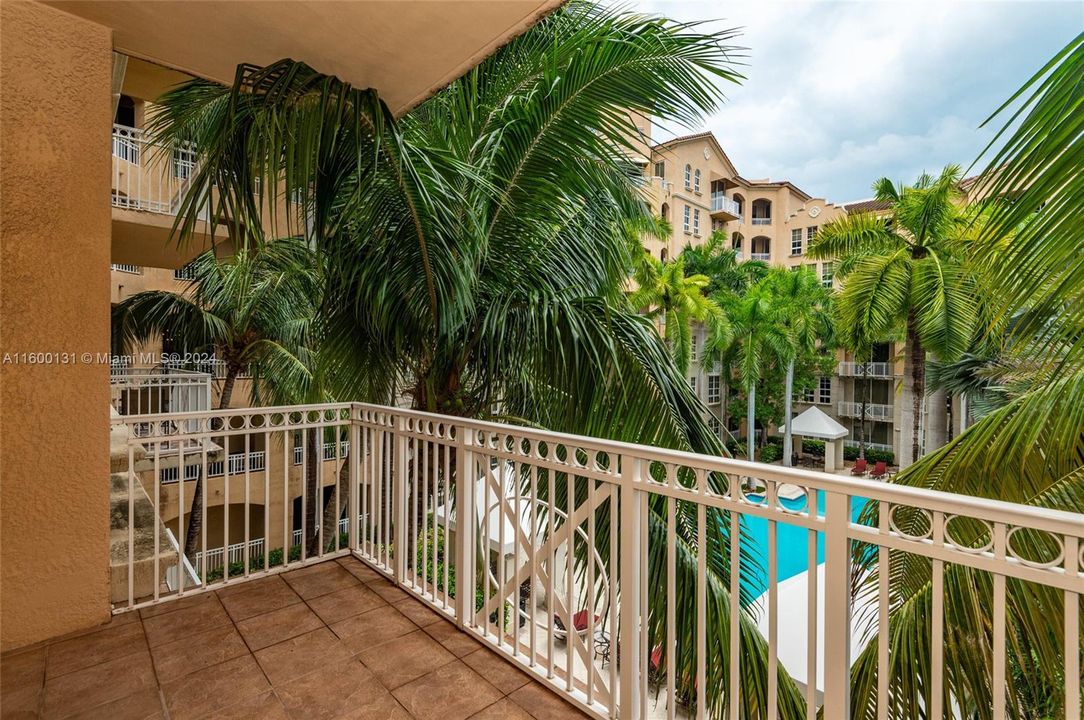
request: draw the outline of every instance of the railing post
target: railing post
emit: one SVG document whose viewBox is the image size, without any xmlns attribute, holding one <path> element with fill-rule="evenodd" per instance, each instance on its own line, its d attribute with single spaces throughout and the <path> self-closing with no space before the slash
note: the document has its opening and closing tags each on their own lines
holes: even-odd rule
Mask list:
<svg viewBox="0 0 1084 720">
<path fill-rule="evenodd" d="M 641 676 L 641 668 L 639 632 L 641 619 L 640 594 L 640 576 L 642 559 L 640 555 L 641 506 L 640 491 L 634 488 L 641 472 L 640 459 L 624 454 L 621 459 L 620 510 L 620 524 L 618 532 L 620 548 L 618 657 L 620 678 L 620 718 L 636 718 L 640 716 L 640 683 L 647 680 Z"/>
<path fill-rule="evenodd" d="M 392 476 L 394 485 L 392 518 L 395 542 L 394 553 L 394 569 L 395 579 L 398 584 L 405 582 L 407 565 L 407 532 L 408 528 L 407 517 L 408 510 L 407 473 L 408 458 L 407 454 L 406 417 L 401 414 L 396 418 L 395 449 L 395 467 Z"/>
<path fill-rule="evenodd" d="M 349 520 L 347 524 L 348 540 L 349 549 L 353 552 L 358 548 L 360 516 L 359 500 L 361 469 L 361 444 L 360 409 L 356 403 L 351 405 L 350 414 L 349 441 L 347 449 L 347 461 L 349 465 L 348 514 Z"/>
<path fill-rule="evenodd" d="M 475 486 L 473 469 L 474 464 L 471 432 L 460 424 L 456 429 L 457 436 L 454 504 L 455 512 L 454 559 L 457 584 L 455 602 L 457 625 L 464 630 L 472 625 L 475 611 L 474 602 L 475 519 Z"/>
<path fill-rule="evenodd" d="M 824 690 L 823 717 L 844 719 L 850 717 L 850 702 L 849 698 L 850 680 L 850 545 L 848 538 L 849 510 L 849 498 L 845 494 L 825 491 L 824 637 L 825 641 L 824 662 Z"/>
</svg>

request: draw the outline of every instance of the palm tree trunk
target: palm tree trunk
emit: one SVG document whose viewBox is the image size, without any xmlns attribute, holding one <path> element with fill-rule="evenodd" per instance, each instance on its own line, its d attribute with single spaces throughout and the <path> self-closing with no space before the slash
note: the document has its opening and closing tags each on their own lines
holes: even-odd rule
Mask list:
<svg viewBox="0 0 1084 720">
<path fill-rule="evenodd" d="M 792 465 L 792 399 L 795 361 L 793 359 L 788 363 L 785 384 L 785 428 L 783 454 L 783 464 L 788 467 Z"/>
<path fill-rule="evenodd" d="M 748 387 L 747 398 L 747 456 L 750 461 L 754 461 L 755 449 L 754 439 L 755 435 L 755 381 Z"/>
<path fill-rule="evenodd" d="M 921 444 L 922 408 L 925 392 L 925 351 L 918 336 L 913 313 L 908 319 L 908 345 L 910 349 L 913 411 L 912 438 L 912 463 L 917 462 L 921 456 Z"/>
<path fill-rule="evenodd" d="M 306 431 L 305 494 L 306 492 L 305 527 L 308 535 L 302 539 L 305 544 L 307 558 L 318 554 L 321 535 L 318 528 L 319 508 L 319 496 L 320 486 L 318 469 L 322 460 L 322 448 L 319 442 L 319 429 L 313 428 Z"/>
<path fill-rule="evenodd" d="M 198 545 L 202 533 L 203 519 L 203 474 L 204 467 L 196 479 L 190 507 L 188 525 L 185 536 L 184 551 L 185 556 L 194 564 Z M 227 409 L 230 403 L 233 389 L 239 368 L 229 363 L 220 398 L 219 410 Z M 224 462 L 227 473 L 224 477 L 228 477 L 228 460 L 229 450 L 228 445 L 224 443 L 223 453 L 227 456 Z M 183 482 L 184 467 L 179 469 L 180 482 Z M 225 539 L 223 545 L 228 547 L 229 541 Z"/>
<path fill-rule="evenodd" d="M 865 429 L 866 425 L 866 416 L 869 397 L 871 393 L 871 382 L 868 376 L 868 363 L 862 362 L 863 390 L 863 394 L 861 400 L 859 430 L 859 459 L 865 459 L 866 443 Z M 870 358 L 873 358 L 871 353 Z"/>
<path fill-rule="evenodd" d="M 338 489 L 336 493 L 330 493 L 327 500 L 324 504 L 322 524 L 322 536 L 329 539 L 328 543 L 333 545 L 334 538 L 338 533 L 338 521 L 342 516 L 349 502 L 349 493 L 350 461 L 348 457 L 343 463 L 338 474 Z M 339 499 L 337 503 L 335 502 L 336 494 Z"/>
</svg>

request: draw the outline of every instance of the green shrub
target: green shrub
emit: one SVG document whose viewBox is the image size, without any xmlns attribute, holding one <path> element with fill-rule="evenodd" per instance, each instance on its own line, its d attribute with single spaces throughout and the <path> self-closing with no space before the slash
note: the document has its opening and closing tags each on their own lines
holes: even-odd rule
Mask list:
<svg viewBox="0 0 1084 720">
<path fill-rule="evenodd" d="M 882 450 L 871 448 L 867 448 L 865 454 L 867 461 L 873 463 L 883 461 L 888 465 L 895 465 L 894 453 L 891 451 Z M 853 461 L 858 459 L 859 455 L 859 448 L 856 446 L 846 446 L 844 449 L 844 459 Z"/>
<path fill-rule="evenodd" d="M 268 552 L 268 568 L 276 567 L 283 564 L 283 548 L 277 548 Z M 260 554 L 249 558 L 249 571 L 254 572 L 262 571 L 264 567 L 264 556 Z M 211 583 L 223 579 L 225 570 L 221 566 L 207 571 L 207 582 Z M 230 577 L 243 576 L 245 569 L 243 561 L 229 563 L 229 571 Z M 292 546 L 289 553 L 289 561 L 293 562 L 301 560 L 301 546 Z"/>
<path fill-rule="evenodd" d="M 779 460 L 782 456 L 782 450 L 780 446 L 773 444 L 769 444 L 760 449 L 760 460 L 763 462 L 770 463 Z"/>
<path fill-rule="evenodd" d="M 844 459 L 852 461 L 858 459 L 859 455 L 859 448 L 852 446 L 844 446 Z M 868 451 L 867 456 L 868 458 Z"/>
<path fill-rule="evenodd" d="M 825 456 L 825 445 L 824 441 L 808 439 L 803 439 L 802 448 L 803 453 L 821 457 Z"/>
</svg>

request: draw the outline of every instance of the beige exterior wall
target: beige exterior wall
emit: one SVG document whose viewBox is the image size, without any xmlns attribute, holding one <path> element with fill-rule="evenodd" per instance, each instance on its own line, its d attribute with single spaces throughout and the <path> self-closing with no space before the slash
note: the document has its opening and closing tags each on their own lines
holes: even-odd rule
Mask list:
<svg viewBox="0 0 1084 720">
<path fill-rule="evenodd" d="M 109 155 L 102 150 L 110 127 L 111 31 L 37 3 L 7 0 L 0 4 L 3 97 L 0 106 L 0 193 L 2 197 L 0 323 L 3 353 L 42 352 L 107 353 L 109 348 L 109 274 L 110 250 Z M 108 366 L 76 360 L 75 364 L 4 365 L 0 406 L 0 648 L 8 649 L 107 621 L 109 616 L 108 589 L 109 473 Z"/>
</svg>

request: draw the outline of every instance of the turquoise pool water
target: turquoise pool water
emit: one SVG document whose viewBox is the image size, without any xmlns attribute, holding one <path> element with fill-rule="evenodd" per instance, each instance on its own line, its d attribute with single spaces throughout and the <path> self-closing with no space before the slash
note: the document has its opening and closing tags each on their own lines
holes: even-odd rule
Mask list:
<svg viewBox="0 0 1084 720">
<path fill-rule="evenodd" d="M 799 526 L 777 522 L 777 580 L 782 581 L 808 570 L 808 529 Z M 768 545 L 768 520 L 745 514 L 744 519 L 747 536 L 743 540 L 752 540 L 753 550 L 759 569 L 752 577 L 745 577 L 743 583 L 750 589 L 752 597 L 758 597 L 767 591 Z M 851 519 L 855 522 L 868 501 L 863 498 L 851 497 Z M 792 510 L 805 510 L 807 501 L 804 497 L 797 500 L 781 500 L 782 504 Z M 817 533 L 817 564 L 824 563 L 824 533 Z M 824 491 L 818 491 L 817 496 L 818 511 L 824 513 Z M 760 496 L 750 495 L 749 500 L 755 502 L 762 500 Z"/>
</svg>

